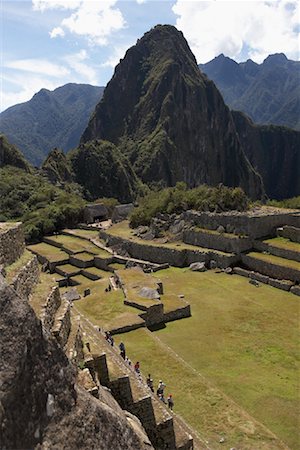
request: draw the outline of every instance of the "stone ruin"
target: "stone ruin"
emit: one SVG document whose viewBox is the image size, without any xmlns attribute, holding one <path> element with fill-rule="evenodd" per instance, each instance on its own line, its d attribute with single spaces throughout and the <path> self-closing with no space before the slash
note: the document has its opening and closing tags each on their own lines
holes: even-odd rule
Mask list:
<svg viewBox="0 0 300 450">
<path fill-rule="evenodd" d="M 51 448 L 72 449 L 76 448 L 105 450 L 112 448 L 118 450 L 164 448 L 187 450 L 193 448 L 193 438 L 182 429 L 179 418 L 174 418 L 136 377 L 120 356 L 107 342 L 102 334 L 83 317 L 78 316 L 68 298 L 61 298 L 59 287 L 46 288 L 42 295 L 35 290 L 39 283 L 40 270 L 36 256 L 31 254 L 24 266 L 20 264 L 13 280 L 8 280 L 0 274 L 0 350 L 3 360 L 0 370 L 1 447 L 6 448 L 35 448 L 40 450 Z M 7 266 L 18 260 L 24 249 L 21 225 L 7 225 L 3 233 L 11 229 L 11 236 L 19 236 L 18 242 L 14 241 L 14 257 L 8 255 L 7 247 L 4 243 L 5 253 L 1 252 L 1 261 Z M 124 374 L 116 378 L 109 373 L 113 364 Z M 84 333 L 86 345 L 82 344 Z M 10 325 L 17 322 L 16 328 Z M 78 364 L 83 370 L 78 371 Z M 157 416 L 162 417 L 157 423 Z M 163 409 L 158 413 L 154 411 Z"/>
</svg>

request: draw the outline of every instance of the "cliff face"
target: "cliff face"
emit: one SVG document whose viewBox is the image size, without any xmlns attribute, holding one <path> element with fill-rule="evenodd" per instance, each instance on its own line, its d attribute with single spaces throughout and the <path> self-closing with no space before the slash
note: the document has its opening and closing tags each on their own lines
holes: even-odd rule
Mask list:
<svg viewBox="0 0 300 450">
<path fill-rule="evenodd" d="M 122 202 L 126 202 L 131 201 L 138 189 L 138 179 L 126 157 L 119 150 L 115 145 L 109 142 L 95 140 L 81 145 L 80 144 L 79 148 L 69 153 L 68 157 L 75 177 L 75 181 L 83 186 L 87 192 L 88 197 L 95 199 L 105 197 L 113 197 Z"/>
<path fill-rule="evenodd" d="M 128 50 L 124 59 L 116 68 L 114 76 L 105 89 L 104 95 L 97 107 L 82 138 L 82 143 L 97 138 L 108 140 L 118 145 L 123 153 L 127 154 L 138 176 L 146 182 L 163 180 L 166 185 L 173 185 L 178 181 L 184 181 L 191 187 L 204 183 L 214 185 L 221 183 L 230 186 L 241 186 L 253 198 L 262 197 L 263 189 L 260 177 L 256 174 L 246 158 L 239 142 L 231 115 L 215 85 L 200 73 L 195 60 L 182 33 L 171 26 L 157 26 L 141 38 L 135 46 Z"/>
<path fill-rule="evenodd" d="M 266 126 L 255 125 L 250 119 L 241 112 L 233 111 L 232 113 L 237 131 L 241 142 L 248 158 L 251 163 L 262 176 L 267 195 L 272 199 L 284 199 L 294 197 L 300 195 L 300 132 L 283 127 L 270 125 Z"/>
<path fill-rule="evenodd" d="M 50 448 L 63 449 L 87 449 L 96 448 L 100 450 L 115 449 L 115 450 L 152 449 L 151 445 L 146 445 L 147 437 L 143 438 L 141 432 L 137 433 L 129 424 L 124 413 L 108 393 L 103 392 L 98 400 L 75 385 L 75 372 L 68 360 L 53 338 L 42 332 L 41 324 L 26 300 L 19 297 L 4 281 L 0 274 L 0 351 L 1 355 L 0 378 L 0 408 L 1 448 L 25 449 L 34 448 L 41 450 Z"/>
</svg>

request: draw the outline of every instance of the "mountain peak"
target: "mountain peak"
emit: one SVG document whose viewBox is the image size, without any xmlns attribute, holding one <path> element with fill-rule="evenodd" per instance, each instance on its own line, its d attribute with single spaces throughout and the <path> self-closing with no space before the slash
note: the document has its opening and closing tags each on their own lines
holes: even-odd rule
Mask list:
<svg viewBox="0 0 300 450">
<path fill-rule="evenodd" d="M 112 142 L 119 147 L 122 153 L 128 155 L 136 173 L 145 183 L 162 182 L 170 186 L 184 180 L 190 188 L 203 183 L 214 185 L 221 183 L 231 186 L 241 186 L 253 197 L 260 196 L 262 192 L 261 182 L 246 159 L 236 136 L 231 116 L 214 84 L 201 74 L 194 57 L 182 33 L 172 26 L 166 25 L 159 25 L 150 30 L 126 53 L 125 57 L 117 66 L 113 77 L 106 87 L 103 98 L 97 107 L 82 138 L 82 142 L 100 139 Z"/>
<path fill-rule="evenodd" d="M 288 61 L 288 59 L 284 53 L 276 53 L 268 56 L 263 62 L 263 64 L 273 65 L 284 64 Z"/>
</svg>

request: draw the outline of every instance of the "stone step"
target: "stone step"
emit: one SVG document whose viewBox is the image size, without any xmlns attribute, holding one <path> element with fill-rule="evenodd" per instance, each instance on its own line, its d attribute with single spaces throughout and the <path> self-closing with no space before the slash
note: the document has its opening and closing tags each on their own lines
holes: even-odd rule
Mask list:
<svg viewBox="0 0 300 450">
<path fill-rule="evenodd" d="M 282 237 L 278 237 L 274 238 L 261 241 L 254 241 L 254 248 L 260 252 L 264 252 L 283 258 L 300 262 L 300 243 L 290 241 L 289 239 Z"/>
<path fill-rule="evenodd" d="M 300 262 L 295 261 L 268 254 L 257 252 L 251 252 L 247 254 L 242 254 L 242 261 L 245 266 L 250 269 L 254 271 L 273 278 L 278 279 L 289 280 L 295 282 L 300 282 Z"/>
<path fill-rule="evenodd" d="M 88 320 L 81 316 L 81 322 L 83 329 L 84 339 L 89 348 L 86 352 L 85 363 L 92 371 L 97 373 L 101 383 L 105 385 L 111 389 L 113 395 L 123 409 L 127 410 L 139 418 L 155 448 L 186 449 L 193 448 L 193 441 L 183 428 L 178 426 L 174 427 L 173 419 L 172 415 L 157 397 L 151 393 L 142 377 L 137 375 L 125 362 L 120 356 L 117 349 L 113 348 L 105 339 L 103 335 Z M 94 361 L 91 361 L 90 355 L 92 355 Z"/>
<path fill-rule="evenodd" d="M 61 304 L 57 311 L 55 316 L 55 320 L 51 330 L 52 334 L 53 334 L 62 348 L 66 345 L 70 332 L 71 328 L 71 305 L 69 301 L 63 298 Z"/>
</svg>

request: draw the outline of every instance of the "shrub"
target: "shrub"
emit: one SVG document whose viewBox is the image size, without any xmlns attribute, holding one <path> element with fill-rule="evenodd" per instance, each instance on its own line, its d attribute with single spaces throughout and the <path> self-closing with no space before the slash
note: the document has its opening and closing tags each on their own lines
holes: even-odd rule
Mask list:
<svg viewBox="0 0 300 450">
<path fill-rule="evenodd" d="M 133 212 L 130 219 L 130 226 L 134 228 L 140 225 L 149 225 L 152 218 L 159 213 L 180 213 L 188 209 L 195 209 L 199 211 L 214 211 L 219 212 L 233 210 L 243 211 L 249 208 L 249 200 L 241 188 L 231 188 L 220 185 L 217 187 L 211 187 L 204 185 L 191 189 L 187 189 L 185 183 L 181 182 L 174 187 L 166 188 L 159 191 L 152 191 L 144 197 L 139 199 L 139 206 Z"/>
</svg>

